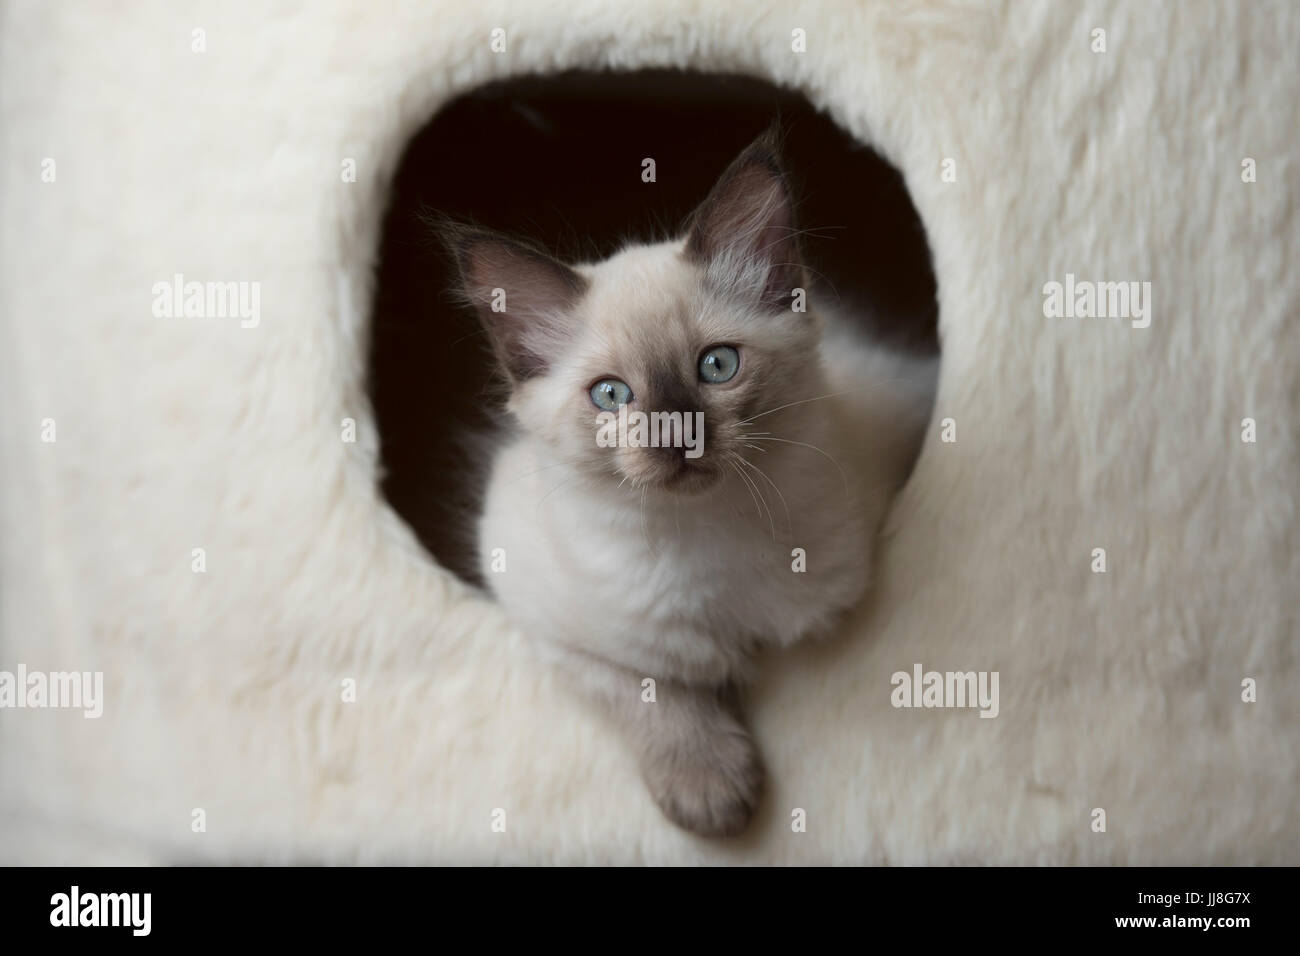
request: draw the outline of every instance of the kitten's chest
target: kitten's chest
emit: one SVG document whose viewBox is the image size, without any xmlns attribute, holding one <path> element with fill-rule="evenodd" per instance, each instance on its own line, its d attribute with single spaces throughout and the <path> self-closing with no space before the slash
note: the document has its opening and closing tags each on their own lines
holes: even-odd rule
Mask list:
<svg viewBox="0 0 1300 956">
<path fill-rule="evenodd" d="M 796 640 L 857 599 L 865 582 L 867 544 L 852 509 L 823 501 L 814 512 L 784 509 L 774 501 L 770 510 L 760 502 L 747 509 L 726 498 L 716 502 L 661 509 L 625 523 L 623 532 L 610 534 L 598 524 L 588 529 L 580 551 L 591 559 L 582 563 L 591 594 L 599 591 L 613 596 L 608 611 L 632 626 L 656 626 L 663 632 L 692 629 L 713 639 L 782 644 Z M 612 582 L 607 572 L 612 566 L 621 569 Z M 603 534 L 609 535 L 602 546 L 592 541 Z"/>
<path fill-rule="evenodd" d="M 791 502 L 789 512 L 775 499 L 768 509 L 740 489 L 703 500 L 650 504 L 611 501 L 573 483 L 547 476 L 522 460 L 496 476 L 479 538 L 485 571 L 494 591 L 524 629 L 537 637 L 573 645 L 643 671 L 703 680 L 726 679 L 757 644 L 786 645 L 821 629 L 859 597 L 866 583 L 868 545 L 856 510 L 833 495 L 839 488 L 815 489 Z M 492 573 L 493 554 L 501 556 L 500 573 Z M 772 476 L 789 488 L 778 472 Z"/>
</svg>

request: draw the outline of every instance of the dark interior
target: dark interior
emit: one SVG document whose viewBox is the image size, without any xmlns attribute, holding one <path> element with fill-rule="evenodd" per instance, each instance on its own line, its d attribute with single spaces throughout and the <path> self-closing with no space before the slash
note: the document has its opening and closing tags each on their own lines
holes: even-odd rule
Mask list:
<svg viewBox="0 0 1300 956">
<path fill-rule="evenodd" d="M 730 160 L 775 120 L 782 130 L 785 158 L 798 201 L 798 220 L 807 265 L 885 341 L 916 351 L 938 351 L 936 289 L 924 230 L 896 168 L 844 132 L 802 96 L 750 78 L 661 71 L 629 73 L 576 73 L 509 80 L 478 88 L 445 106 L 410 143 L 395 177 L 383 229 L 374 304 L 368 381 L 381 438 L 384 494 L 438 561 L 470 581 L 478 580 L 469 552 L 477 487 L 484 481 L 462 439 L 491 420 L 496 372 L 474 315 L 448 295 L 454 270 L 427 223 L 433 213 L 532 238 L 564 260 L 593 260 L 609 254 L 625 239 L 664 239 L 675 234 Z M 657 182 L 642 182 L 642 159 L 656 161 Z"/>
</svg>

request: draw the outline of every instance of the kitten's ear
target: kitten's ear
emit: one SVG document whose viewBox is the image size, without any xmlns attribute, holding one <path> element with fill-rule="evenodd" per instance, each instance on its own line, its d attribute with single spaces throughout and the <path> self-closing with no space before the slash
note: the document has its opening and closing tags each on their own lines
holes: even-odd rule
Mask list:
<svg viewBox="0 0 1300 956">
<path fill-rule="evenodd" d="M 752 143 L 733 161 L 692 218 L 685 254 L 707 269 L 710 278 L 729 292 L 754 298 L 772 307 L 787 305 L 793 289 L 803 285 L 803 273 L 794 229 L 793 202 L 788 181 L 780 161 L 779 148 L 775 134 L 769 131 Z"/>
<path fill-rule="evenodd" d="M 586 279 L 533 245 L 485 230 L 444 224 L 440 229 L 459 266 L 462 296 L 474 307 L 492 339 L 496 354 L 513 380 L 520 382 L 544 372 L 567 346 L 578 326 L 572 310 L 588 286 Z"/>
</svg>

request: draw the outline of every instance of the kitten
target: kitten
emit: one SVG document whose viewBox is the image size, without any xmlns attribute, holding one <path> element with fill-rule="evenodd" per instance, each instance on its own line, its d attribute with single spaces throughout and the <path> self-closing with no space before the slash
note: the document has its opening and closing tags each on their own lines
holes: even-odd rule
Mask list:
<svg viewBox="0 0 1300 956">
<path fill-rule="evenodd" d="M 822 633 L 859 600 L 867 582 L 875 532 L 912 459 L 929 407 L 934 360 L 910 360 L 872 348 L 840 321 L 823 345 L 822 320 L 799 307 L 806 284 L 794 228 L 791 194 L 771 135 L 748 147 L 728 168 L 678 241 L 630 246 L 598 264 L 568 266 L 527 243 L 468 227 L 449 227 L 446 235 L 461 268 L 462 292 L 478 311 L 509 381 L 508 409 L 517 427 L 495 455 L 477 540 L 483 577 L 507 612 L 584 694 L 599 703 L 632 744 L 651 794 L 669 820 L 700 835 L 731 835 L 744 829 L 761 794 L 763 765 L 736 703 L 758 652 Z M 695 413 L 702 413 L 702 448 L 609 446 L 597 436 L 622 405 L 622 412 L 679 412 L 662 435 L 683 445 Z"/>
</svg>

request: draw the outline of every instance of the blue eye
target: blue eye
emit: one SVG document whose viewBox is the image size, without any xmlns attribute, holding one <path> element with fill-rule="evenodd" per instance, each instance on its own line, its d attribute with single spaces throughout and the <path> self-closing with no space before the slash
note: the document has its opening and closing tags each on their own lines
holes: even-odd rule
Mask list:
<svg viewBox="0 0 1300 956">
<path fill-rule="evenodd" d="M 707 383 L 722 383 L 734 378 L 739 366 L 739 355 L 737 349 L 724 345 L 715 345 L 704 352 L 700 359 L 699 366 L 699 373 L 701 380 Z"/>
<path fill-rule="evenodd" d="M 592 401 L 598 408 L 608 411 L 615 411 L 620 406 L 629 403 L 632 399 L 632 393 L 630 387 L 622 381 L 615 379 L 606 379 L 598 382 L 590 388 L 590 394 Z"/>
</svg>

